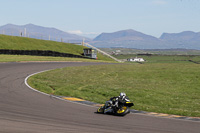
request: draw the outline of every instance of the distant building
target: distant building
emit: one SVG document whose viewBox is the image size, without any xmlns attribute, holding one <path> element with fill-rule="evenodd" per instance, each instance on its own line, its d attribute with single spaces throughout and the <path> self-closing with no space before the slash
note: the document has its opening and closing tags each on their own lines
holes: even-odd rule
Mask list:
<svg viewBox="0 0 200 133">
<path fill-rule="evenodd" d="M 115 50 L 117 51 L 113 51 L 109 54 L 113 55 L 117 55 L 121 53 L 121 50 Z"/>
<path fill-rule="evenodd" d="M 122 51 L 120 50 L 116 50 L 116 53 L 120 53 Z"/>
<path fill-rule="evenodd" d="M 146 61 L 142 58 L 134 57 L 136 58 L 131 58 L 127 59 L 127 61 L 136 62 L 142 62 Z"/>
<path fill-rule="evenodd" d="M 85 48 L 84 51 L 84 56 L 92 58 L 97 59 L 97 51 L 91 48 Z"/>
</svg>

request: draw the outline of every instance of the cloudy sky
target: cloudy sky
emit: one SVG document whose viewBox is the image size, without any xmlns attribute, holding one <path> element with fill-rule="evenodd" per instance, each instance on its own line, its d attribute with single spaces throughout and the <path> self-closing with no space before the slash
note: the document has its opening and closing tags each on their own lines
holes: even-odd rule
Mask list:
<svg viewBox="0 0 200 133">
<path fill-rule="evenodd" d="M 128 29 L 133 29 L 156 37 L 160 37 L 163 32 L 172 33 L 176 33 L 184 31 L 191 31 L 200 32 L 200 0 L 0 0 L 0 26 L 4 25 L 9 23 L 19 25 L 29 24 L 30 23 L 46 27 L 52 27 L 68 32 L 85 36 L 94 37 L 103 32 L 107 32 L 108 33 Z"/>
</svg>

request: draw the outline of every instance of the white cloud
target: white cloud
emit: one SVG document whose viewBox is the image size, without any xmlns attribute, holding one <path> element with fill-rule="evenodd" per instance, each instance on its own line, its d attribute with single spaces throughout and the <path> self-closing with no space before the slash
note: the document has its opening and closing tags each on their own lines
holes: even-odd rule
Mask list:
<svg viewBox="0 0 200 133">
<path fill-rule="evenodd" d="M 66 31 L 71 34 L 84 35 L 97 35 L 101 33 L 93 32 L 83 32 L 80 30 L 69 30 L 71 31 Z"/>
<path fill-rule="evenodd" d="M 91 32 L 87 32 L 82 34 L 89 35 L 96 35 L 101 33 Z"/>
<path fill-rule="evenodd" d="M 94 38 L 100 34 L 101 33 L 93 32 L 87 32 L 82 34 L 84 35 L 82 36 L 85 36 L 90 38 Z"/>
<path fill-rule="evenodd" d="M 67 31 L 68 33 L 81 35 L 82 33 L 83 35 L 83 32 L 79 30 L 75 30 L 71 31 Z"/>
<path fill-rule="evenodd" d="M 93 32 L 83 32 L 80 30 L 70 30 L 72 31 L 67 31 L 68 33 L 82 35 L 96 35 L 101 33 Z"/>
<path fill-rule="evenodd" d="M 154 0 L 153 3 L 153 4 L 158 5 L 166 5 L 168 3 L 164 0 Z"/>
<path fill-rule="evenodd" d="M 101 33 L 93 32 L 83 32 L 80 30 L 71 30 L 66 32 L 69 32 L 67 33 L 74 34 L 82 36 L 85 36 L 91 38 L 93 38 L 100 34 Z"/>
</svg>

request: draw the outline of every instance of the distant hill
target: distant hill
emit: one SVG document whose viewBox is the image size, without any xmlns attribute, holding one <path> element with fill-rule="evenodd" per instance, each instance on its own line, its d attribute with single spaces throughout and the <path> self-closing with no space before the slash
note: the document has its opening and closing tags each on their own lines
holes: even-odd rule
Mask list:
<svg viewBox="0 0 200 133">
<path fill-rule="evenodd" d="M 128 29 L 130 30 L 124 30 L 111 33 L 103 33 L 96 37 L 96 38 L 90 43 L 97 47 L 107 48 L 114 47 L 132 48 L 143 49 L 169 49 L 173 48 L 174 49 L 178 48 L 189 49 L 200 49 L 200 32 L 196 33 L 191 31 L 186 31 L 179 33 L 163 33 L 161 37 L 159 38 L 154 37 L 150 35 L 147 35 L 143 33 L 134 30 Z"/>
<path fill-rule="evenodd" d="M 72 42 L 70 43 L 77 42 L 82 42 L 83 38 L 87 39 L 86 40 L 86 41 L 90 41 L 90 39 L 85 37 L 80 36 L 73 34 L 68 33 L 57 29 L 55 28 L 51 28 L 39 26 L 32 24 L 23 25 L 19 26 L 20 25 L 6 24 L 8 25 L 1 26 L 0 29 L 0 34 L 10 35 L 15 36 L 20 36 L 34 38 L 38 39 L 49 40 L 49 39 L 55 41 Z"/>
<path fill-rule="evenodd" d="M 46 40 L 51 40 L 60 42 L 60 41 L 72 43 L 78 43 L 82 42 L 82 39 L 85 38 L 85 42 L 88 42 L 94 46 L 101 48 L 112 48 L 119 47 L 126 48 L 147 49 L 199 49 L 200 51 L 200 32 L 186 31 L 179 33 L 163 33 L 160 38 L 157 38 L 153 36 L 145 34 L 141 32 L 133 30 L 134 29 L 123 30 L 111 33 L 103 33 L 98 36 L 92 40 L 86 37 L 68 33 L 57 29 L 55 28 L 51 28 L 39 26 L 32 24 L 23 25 L 19 26 L 20 25 L 6 24 L 8 25 L 1 26 L 0 29 L 0 34 L 10 35 L 15 36 L 25 36 L 31 38 L 41 39 Z"/>
<path fill-rule="evenodd" d="M 168 43 L 169 44 L 179 47 L 183 48 L 194 49 L 200 49 L 200 32 L 186 31 L 179 33 L 163 33 L 160 38 L 162 40 Z"/>
<path fill-rule="evenodd" d="M 146 40 L 157 41 L 158 39 L 152 36 L 144 34 L 140 32 L 130 29 L 128 30 L 124 30 L 112 33 L 103 33 L 98 36 L 93 40 L 96 41 L 128 41 L 126 40 L 135 41 L 142 41 Z"/>
<path fill-rule="evenodd" d="M 183 41 L 194 40 L 195 39 L 196 41 L 198 34 L 200 35 L 200 33 L 194 33 L 196 32 L 190 31 L 183 31 L 185 32 L 177 33 L 163 33 L 160 38 L 160 39 L 168 41 Z"/>
<path fill-rule="evenodd" d="M 131 29 L 127 29 L 129 30 L 116 31 L 118 32 L 110 33 L 103 33 L 98 36 L 94 39 L 93 40 L 92 44 L 93 44 L 98 47 L 118 47 L 135 48 L 151 48 L 156 47 L 156 45 L 160 43 L 160 40 L 158 38 L 148 35 L 145 34 Z"/>
</svg>

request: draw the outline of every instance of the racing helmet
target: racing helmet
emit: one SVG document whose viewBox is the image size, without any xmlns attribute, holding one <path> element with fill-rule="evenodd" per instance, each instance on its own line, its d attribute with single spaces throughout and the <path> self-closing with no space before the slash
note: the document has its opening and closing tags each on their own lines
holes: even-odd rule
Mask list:
<svg viewBox="0 0 200 133">
<path fill-rule="evenodd" d="M 120 95 L 120 97 L 125 97 L 127 95 L 123 92 L 121 92 Z"/>
</svg>

